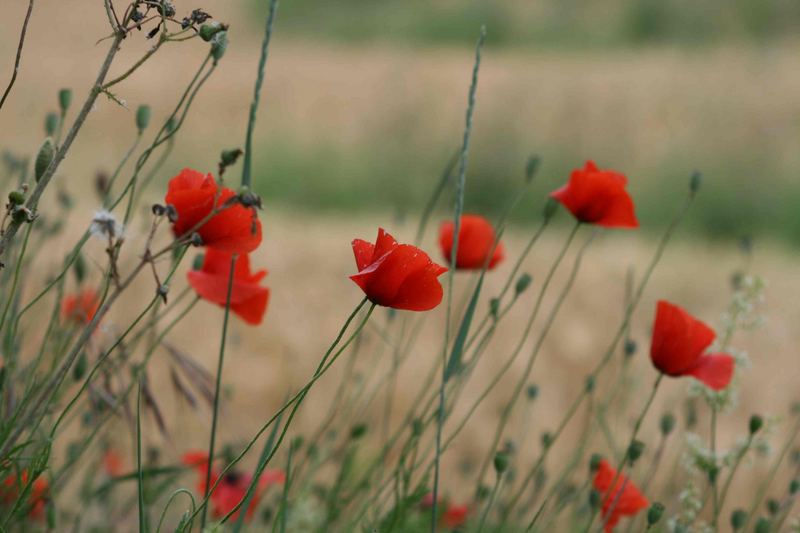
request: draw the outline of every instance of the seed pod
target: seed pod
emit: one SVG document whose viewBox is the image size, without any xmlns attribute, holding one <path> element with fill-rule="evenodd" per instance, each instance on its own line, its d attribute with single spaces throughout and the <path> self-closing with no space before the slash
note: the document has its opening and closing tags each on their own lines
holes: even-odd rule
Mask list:
<svg viewBox="0 0 800 533">
<path fill-rule="evenodd" d="M 66 113 L 66 112 L 70 106 L 72 99 L 72 93 L 71 89 L 62 88 L 58 94 L 59 105 L 62 113 Z"/>
<path fill-rule="evenodd" d="M 57 114 L 53 112 L 51 112 L 46 115 L 44 124 L 45 130 L 47 136 L 54 136 L 59 122 L 59 118 Z"/>
<path fill-rule="evenodd" d="M 45 139 L 38 152 L 35 161 L 35 178 L 37 182 L 39 181 L 49 166 L 53 159 L 55 154 L 55 148 L 52 139 L 49 137 Z"/>
<path fill-rule="evenodd" d="M 147 105 L 142 105 L 137 108 L 136 117 L 136 126 L 140 134 L 148 127 L 150 121 L 151 115 L 151 108 Z"/>
</svg>

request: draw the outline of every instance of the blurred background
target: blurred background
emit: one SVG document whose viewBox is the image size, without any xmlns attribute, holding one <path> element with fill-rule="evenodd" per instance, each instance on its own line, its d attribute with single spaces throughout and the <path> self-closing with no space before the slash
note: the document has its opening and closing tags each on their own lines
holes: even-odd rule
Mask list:
<svg viewBox="0 0 800 533">
<path fill-rule="evenodd" d="M 353 237 L 372 238 L 379 223 L 406 241 L 412 238 L 418 216 L 448 159 L 460 144 L 475 41 L 484 22 L 488 33 L 481 71 L 466 189 L 466 210 L 492 216 L 517 192 L 529 154 L 541 154 L 542 164 L 530 201 L 523 202 L 506 237 L 511 258 L 522 249 L 541 210 L 542 198 L 588 158 L 625 173 L 643 226 L 638 233 L 617 232 L 599 241 L 546 345 L 535 378 L 542 381 L 542 401 L 556 408 L 540 411 L 537 428 L 554 424 L 621 317 L 626 271 L 640 275 L 658 236 L 685 195 L 691 172 L 703 171 L 703 189 L 657 273 L 634 322 L 632 334 L 646 348 L 655 298 L 668 297 L 715 326 L 728 303 L 730 273 L 745 267 L 767 279 L 767 326 L 734 342 L 751 353 L 756 374 L 743 382 L 743 412 L 785 412 L 800 377 L 797 361 L 797 249 L 800 234 L 800 4 L 795 0 L 396 0 L 284 0 L 279 8 L 256 133 L 255 188 L 264 200 L 265 241 L 253 262 L 268 267 L 272 298 L 263 328 L 233 325 L 232 343 L 237 350 L 225 367 L 234 405 L 223 423 L 234 437 L 249 435 L 283 397 L 287 383 L 302 384 L 360 293 L 345 277 L 354 271 L 348 243 Z M 44 136 L 44 114 L 57 109 L 56 92 L 70 86 L 80 104 L 106 52 L 107 20 L 97 2 L 37 2 L 17 84 L 0 117 L 0 148 L 20 156 L 35 153 Z M 199 7 L 231 26 L 229 51 L 198 97 L 164 170 L 150 189 L 151 200 L 159 201 L 167 180 L 185 165 L 213 173 L 221 150 L 242 146 L 266 9 L 265 0 L 175 0 L 179 16 Z M 208 44 L 198 40 L 166 45 L 145 67 L 114 90 L 127 108 L 101 96 L 55 182 L 79 197 L 73 228 L 83 229 L 97 205 L 92 186 L 96 170 L 112 171 L 135 138 L 133 110 L 142 103 L 153 106 L 153 124 L 160 124 L 206 55 Z M 221 310 L 207 304 L 192 317 L 192 326 L 176 330 L 173 341 L 213 368 Z M 4 5 L 0 50 L 0 80 L 6 80 L 27 1 Z M 495 419 L 502 397 L 488 400 L 450 462 L 484 452 L 482 428 Z M 436 352 L 441 316 L 435 315 L 421 336 L 424 348 L 399 381 L 413 384 Z M 528 304 L 510 317 L 487 361 L 488 370 L 506 357 L 527 315 Z M 523 268 L 540 280 L 564 235 L 548 234 Z M 141 31 L 125 41 L 111 74 L 118 75 L 152 46 Z M 662 402 L 678 410 L 686 386 L 671 382 Z M 744 429 L 744 415 L 722 423 L 725 444 Z M 509 260 L 488 281 L 487 295 L 495 293 L 510 269 Z M 205 436 L 207 413 L 179 421 Z M 745 259 L 736 244 L 742 236 L 753 237 L 755 256 Z M 91 243 L 98 271 L 105 258 L 101 244 Z M 319 396 L 332 393 L 336 377 L 321 382 Z M 651 372 L 644 347 L 636 357 L 643 372 Z M 433 229 L 424 246 L 438 258 Z M 479 372 L 472 398 L 491 374 Z M 46 275 L 62 258 L 55 247 L 53 265 L 41 266 Z M 307 421 L 323 414 L 308 408 L 302 412 Z M 441 204 L 441 219 L 451 206 L 449 197 Z M 398 402 L 397 417 L 411 398 Z M 238 181 L 237 166 L 228 179 Z"/>
</svg>

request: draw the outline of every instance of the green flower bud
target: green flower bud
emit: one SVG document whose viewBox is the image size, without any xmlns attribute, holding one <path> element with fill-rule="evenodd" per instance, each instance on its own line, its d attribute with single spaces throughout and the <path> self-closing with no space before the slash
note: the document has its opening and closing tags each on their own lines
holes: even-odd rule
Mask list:
<svg viewBox="0 0 800 533">
<path fill-rule="evenodd" d="M 541 436 L 541 441 L 543 448 L 547 449 L 551 446 L 553 439 L 553 435 L 549 432 L 544 432 Z"/>
<path fill-rule="evenodd" d="M 737 509 L 732 512 L 730 521 L 732 528 L 736 531 L 741 530 L 744 526 L 747 520 L 747 512 L 741 509 Z"/>
<path fill-rule="evenodd" d="M 237 149 L 226 150 L 222 151 L 220 159 L 222 166 L 230 166 L 236 163 L 238 159 L 243 153 L 242 149 L 236 148 Z"/>
<path fill-rule="evenodd" d="M 48 137 L 45 139 L 38 152 L 35 161 L 35 178 L 38 183 L 41 178 L 54 158 L 55 152 L 55 148 L 52 139 Z"/>
<path fill-rule="evenodd" d="M 714 482 L 715 484 L 718 477 L 720 469 L 717 465 L 709 465 L 708 468 L 707 473 L 709 481 L 713 486 Z"/>
<path fill-rule="evenodd" d="M 532 276 L 527 273 L 523 273 L 518 279 L 515 286 L 515 291 L 516 295 L 520 295 L 531 285 L 532 281 Z"/>
<path fill-rule="evenodd" d="M 754 533 L 770 533 L 772 530 L 772 525 L 769 519 L 765 517 L 760 517 L 756 523 L 754 530 Z"/>
<path fill-rule="evenodd" d="M 204 262 L 205 256 L 204 254 L 200 253 L 195 256 L 193 260 L 192 266 L 192 270 L 201 270 Z"/>
<path fill-rule="evenodd" d="M 490 315 L 494 318 L 496 319 L 498 315 L 500 306 L 500 300 L 497 298 L 493 298 L 489 301 L 490 309 Z"/>
<path fill-rule="evenodd" d="M 669 435 L 673 430 L 676 424 L 676 420 L 673 414 L 669 413 L 665 413 L 660 420 L 660 429 L 663 435 Z"/>
<path fill-rule="evenodd" d="M 366 424 L 362 423 L 356 425 L 352 427 L 350 435 L 351 439 L 356 440 L 360 439 L 366 434 L 368 427 Z"/>
<path fill-rule="evenodd" d="M 796 479 L 794 479 L 790 482 L 789 487 L 789 494 L 794 495 L 800 492 L 800 480 Z"/>
<path fill-rule="evenodd" d="M 226 29 L 220 22 L 216 21 L 212 21 L 201 26 L 198 33 L 202 40 L 209 42 L 213 36 L 222 31 Z"/>
<path fill-rule="evenodd" d="M 412 421 L 412 435 L 416 437 L 419 437 L 422 433 L 424 428 L 423 427 L 423 423 L 421 419 L 417 418 Z"/>
<path fill-rule="evenodd" d="M 178 123 L 177 119 L 173 116 L 168 119 L 165 126 L 166 132 L 167 134 L 173 133 L 176 129 L 178 125 Z"/>
<path fill-rule="evenodd" d="M 630 445 L 627 451 L 627 459 L 631 465 L 641 456 L 645 448 L 645 444 L 641 441 L 635 439 Z"/>
<path fill-rule="evenodd" d="M 509 457 L 506 453 L 502 452 L 497 452 L 494 457 L 494 467 L 497 474 L 502 474 L 508 468 L 509 462 Z"/>
<path fill-rule="evenodd" d="M 526 164 L 525 173 L 525 178 L 527 183 L 530 183 L 535 175 L 540 165 L 540 158 L 537 156 L 530 156 Z"/>
<path fill-rule="evenodd" d="M 76 381 L 80 381 L 84 376 L 86 372 L 88 365 L 88 359 L 85 352 L 81 352 L 79 355 L 74 367 L 73 368 L 73 379 Z"/>
<path fill-rule="evenodd" d="M 151 108 L 147 105 L 142 105 L 137 108 L 136 115 L 136 127 L 140 133 L 144 131 L 148 126 L 150 121 L 151 115 Z"/>
<path fill-rule="evenodd" d="M 228 43 L 227 33 L 226 31 L 222 31 L 217 33 L 212 37 L 211 42 L 211 54 L 215 64 L 223 57 L 226 51 Z"/>
<path fill-rule="evenodd" d="M 66 112 L 70 106 L 72 99 L 72 93 L 71 89 L 62 88 L 58 94 L 59 105 L 62 113 L 66 113 Z"/>
<path fill-rule="evenodd" d="M 25 198 L 24 194 L 20 191 L 15 191 L 10 192 L 8 196 L 9 203 L 12 205 L 21 205 L 25 202 Z"/>
<path fill-rule="evenodd" d="M 769 513 L 774 516 L 775 515 L 780 511 L 780 503 L 777 499 L 771 498 L 767 500 L 767 508 Z"/>
<path fill-rule="evenodd" d="M 477 494 L 477 498 L 482 501 L 489 497 L 491 490 L 489 487 L 484 484 L 481 484 L 478 488 Z"/>
<path fill-rule="evenodd" d="M 592 509 L 596 509 L 599 508 L 601 502 L 602 496 L 600 492 L 594 489 L 589 493 L 589 503 Z"/>
<path fill-rule="evenodd" d="M 690 183 L 689 185 L 690 191 L 692 195 L 696 194 L 699 190 L 701 186 L 702 182 L 702 174 L 696 170 L 692 175 L 690 179 Z"/>
<path fill-rule="evenodd" d="M 591 375 L 586 378 L 585 385 L 585 389 L 587 393 L 591 393 L 594 390 L 595 386 L 595 380 L 594 376 Z"/>
<path fill-rule="evenodd" d="M 593 473 L 597 471 L 602 460 L 602 456 L 596 453 L 591 455 L 589 463 L 590 471 Z"/>
<path fill-rule="evenodd" d="M 293 451 L 296 451 L 303 447 L 304 441 L 304 440 L 303 436 L 297 436 L 292 440 L 291 445 L 290 445 Z"/>
<path fill-rule="evenodd" d="M 636 352 L 638 347 L 637 342 L 631 339 L 626 339 L 624 346 L 624 355 L 627 357 L 632 357 Z"/>
<path fill-rule="evenodd" d="M 77 281 L 79 284 L 82 283 L 85 278 L 86 270 L 87 269 L 86 262 L 82 254 L 79 252 L 73 264 L 73 271 Z"/>
<path fill-rule="evenodd" d="M 665 510 L 664 505 L 658 502 L 654 502 L 650 507 L 647 514 L 647 518 L 648 526 L 651 527 L 659 522 L 661 519 Z"/>
<path fill-rule="evenodd" d="M 751 435 L 756 434 L 763 426 L 763 418 L 758 415 L 752 415 L 749 421 L 749 431 Z"/>
<path fill-rule="evenodd" d="M 558 205 L 558 201 L 549 196 L 545 204 L 543 214 L 545 222 L 549 222 L 557 211 Z"/>
<path fill-rule="evenodd" d="M 57 114 L 53 112 L 46 113 L 44 125 L 46 135 L 50 137 L 54 136 L 56 132 L 59 122 L 59 118 Z"/>
<path fill-rule="evenodd" d="M 528 399 L 533 400 L 537 398 L 538 397 L 539 389 L 537 385 L 535 384 L 530 384 L 526 389 L 526 395 Z"/>
</svg>

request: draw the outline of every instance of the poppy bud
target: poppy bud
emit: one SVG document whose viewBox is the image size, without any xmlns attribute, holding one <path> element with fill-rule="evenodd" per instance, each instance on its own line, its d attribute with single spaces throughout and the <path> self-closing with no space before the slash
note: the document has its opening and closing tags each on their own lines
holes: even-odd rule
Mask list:
<svg viewBox="0 0 800 533">
<path fill-rule="evenodd" d="M 178 126 L 178 122 L 177 120 L 174 116 L 170 116 L 172 117 L 169 117 L 165 125 L 165 127 L 166 133 L 170 134 L 174 132 Z"/>
<path fill-rule="evenodd" d="M 540 160 L 539 156 L 530 156 L 526 164 L 525 174 L 526 182 L 530 183 L 535 175 L 538 169 L 540 164 Z"/>
<path fill-rule="evenodd" d="M 689 399 L 686 404 L 686 426 L 689 430 L 696 426 L 698 418 L 697 413 L 697 408 L 696 403 L 694 399 Z"/>
<path fill-rule="evenodd" d="M 594 389 L 595 385 L 595 379 L 593 375 L 591 375 L 586 378 L 585 385 L 585 389 L 587 393 L 591 393 Z"/>
<path fill-rule="evenodd" d="M 669 435 L 673 431 L 675 424 L 675 417 L 670 413 L 666 413 L 661 417 L 660 424 L 660 430 L 664 436 Z"/>
<path fill-rule="evenodd" d="M 476 495 L 478 500 L 484 500 L 489 497 L 489 496 L 491 492 L 490 488 L 484 484 L 481 484 L 478 488 L 477 493 Z"/>
<path fill-rule="evenodd" d="M 236 163 L 238 159 L 243 153 L 242 149 L 236 148 L 237 149 L 226 150 L 222 151 L 221 155 L 220 160 L 222 166 L 230 166 Z"/>
<path fill-rule="evenodd" d="M 599 468 L 600 464 L 602 460 L 602 456 L 596 453 L 591 455 L 589 463 L 591 473 L 592 472 L 596 472 Z"/>
<path fill-rule="evenodd" d="M 702 175 L 699 171 L 695 171 L 692 175 L 690 179 L 690 192 L 692 195 L 696 194 L 699 190 L 702 183 Z"/>
<path fill-rule="evenodd" d="M 624 346 L 624 355 L 627 357 L 632 357 L 636 352 L 638 347 L 637 342 L 631 339 L 626 339 Z"/>
<path fill-rule="evenodd" d="M 11 191 L 8 196 L 9 203 L 12 205 L 22 205 L 25 201 L 25 197 L 23 193 L 19 191 Z"/>
<path fill-rule="evenodd" d="M 665 510 L 664 505 L 659 502 L 654 502 L 650 507 L 648 511 L 647 516 L 648 527 L 651 527 L 659 522 L 662 517 Z"/>
<path fill-rule="evenodd" d="M 558 205 L 558 201 L 553 198 L 549 197 L 548 198 L 545 204 L 543 214 L 545 222 L 549 222 L 557 211 Z"/>
<path fill-rule="evenodd" d="M 749 421 L 749 431 L 752 436 L 761 429 L 763 425 L 763 418 L 758 415 L 752 415 Z"/>
<path fill-rule="evenodd" d="M 296 451 L 303 447 L 304 442 L 304 438 L 301 436 L 296 436 L 291 442 L 290 446 L 293 451 Z"/>
<path fill-rule="evenodd" d="M 54 136 L 59 122 L 59 118 L 57 114 L 53 112 L 51 112 L 46 115 L 44 124 L 45 130 L 47 136 Z"/>
<path fill-rule="evenodd" d="M 216 21 L 212 21 L 201 26 L 198 33 L 202 40 L 209 42 L 213 36 L 222 31 L 226 29 L 220 22 Z"/>
<path fill-rule="evenodd" d="M 528 399 L 533 400 L 537 398 L 539 390 L 538 386 L 535 384 L 529 384 L 526 390 L 526 394 Z"/>
<path fill-rule="evenodd" d="M 529 287 L 532 282 L 532 276 L 527 273 L 523 273 L 518 279 L 515 286 L 515 291 L 516 295 L 520 295 Z"/>
<path fill-rule="evenodd" d="M 176 209 L 173 205 L 169 204 L 166 207 L 166 215 L 169 221 L 174 224 L 178 219 L 178 213 Z"/>
<path fill-rule="evenodd" d="M 137 108 L 136 117 L 136 126 L 140 134 L 148 127 L 150 121 L 151 115 L 151 108 L 147 105 L 142 105 Z"/>
<path fill-rule="evenodd" d="M 72 93 L 71 89 L 62 88 L 58 94 L 59 105 L 62 113 L 66 113 L 66 112 L 70 106 L 72 99 Z"/>
<path fill-rule="evenodd" d="M 160 204 L 153 204 L 151 208 L 153 215 L 158 216 L 164 216 L 166 213 L 166 207 Z"/>
<path fill-rule="evenodd" d="M 88 360 L 85 352 L 81 352 L 77 360 L 73 369 L 73 379 L 76 381 L 80 381 L 84 376 L 86 372 L 88 365 Z"/>
<path fill-rule="evenodd" d="M 789 487 L 789 494 L 794 495 L 800 491 L 800 480 L 796 479 L 794 479 L 790 482 Z"/>
<path fill-rule="evenodd" d="M 227 35 L 227 31 L 222 31 L 217 33 L 212 37 L 211 42 L 211 54 L 215 64 L 223 57 L 226 51 L 228 43 Z"/>
<path fill-rule="evenodd" d="M 192 266 L 192 270 L 198 271 L 202 269 L 205 258 L 204 254 L 200 253 L 195 256 L 193 260 Z"/>
<path fill-rule="evenodd" d="M 502 452 L 497 452 L 494 457 L 494 467 L 497 474 L 502 474 L 508 468 L 509 462 L 509 457 L 506 453 Z"/>
<path fill-rule="evenodd" d="M 203 240 L 201 236 L 196 232 L 193 232 L 190 238 L 190 243 L 194 246 L 198 247 L 203 245 Z"/>
<path fill-rule="evenodd" d="M 600 506 L 601 500 L 601 493 L 594 488 L 589 495 L 589 503 L 592 509 L 596 509 Z"/>
<path fill-rule="evenodd" d="M 490 309 L 490 313 L 492 317 L 496 319 L 498 315 L 500 306 L 500 300 L 497 298 L 493 298 L 489 301 Z"/>
<path fill-rule="evenodd" d="M 551 446 L 553 439 L 553 435 L 549 432 L 544 432 L 541 437 L 541 441 L 543 448 L 547 449 Z"/>
<path fill-rule="evenodd" d="M 158 286 L 157 290 L 157 294 L 166 304 L 167 298 L 167 296 L 169 292 L 169 286 L 165 284 L 162 284 Z"/>
<path fill-rule="evenodd" d="M 424 430 L 422 421 L 418 418 L 417 418 L 412 421 L 412 435 L 416 437 L 420 436 Z"/>
<path fill-rule="evenodd" d="M 38 183 L 52 161 L 55 154 L 55 150 L 53 142 L 50 137 L 47 137 L 41 146 L 35 160 L 35 178 Z"/>
<path fill-rule="evenodd" d="M 732 512 L 730 521 L 733 529 L 737 531 L 743 528 L 747 520 L 747 514 L 743 509 L 737 509 Z"/>
<path fill-rule="evenodd" d="M 356 440 L 360 439 L 362 437 L 366 434 L 368 428 L 366 424 L 361 423 L 354 426 L 351 430 L 351 439 Z"/>
<path fill-rule="evenodd" d="M 85 278 L 86 270 L 86 263 L 83 255 L 79 252 L 75 259 L 73 266 L 73 271 L 77 281 L 79 284 L 82 283 Z"/>
<path fill-rule="evenodd" d="M 775 515 L 780 511 L 780 504 L 777 499 L 771 498 L 767 501 L 767 508 L 769 513 L 774 516 Z"/>
<path fill-rule="evenodd" d="M 634 440 L 630 445 L 627 451 L 627 459 L 631 465 L 641 456 L 644 450 L 645 446 L 643 442 L 638 440 Z"/>
<path fill-rule="evenodd" d="M 707 473 L 709 481 L 713 486 L 714 482 L 715 484 L 718 477 L 720 469 L 718 465 L 711 465 L 706 468 L 708 468 Z"/>
<path fill-rule="evenodd" d="M 760 517 L 756 523 L 754 530 L 754 533 L 770 533 L 772 529 L 771 523 L 769 519 L 765 517 Z"/>
</svg>

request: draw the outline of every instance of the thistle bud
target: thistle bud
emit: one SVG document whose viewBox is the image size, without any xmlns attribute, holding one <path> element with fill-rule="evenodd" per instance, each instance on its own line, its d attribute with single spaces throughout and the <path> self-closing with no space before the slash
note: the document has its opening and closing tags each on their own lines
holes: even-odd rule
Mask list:
<svg viewBox="0 0 800 533">
<path fill-rule="evenodd" d="M 76 381 L 80 381 L 84 376 L 86 372 L 88 365 L 88 359 L 85 352 L 81 352 L 73 368 L 73 379 Z"/>
<path fill-rule="evenodd" d="M 626 457 L 630 464 L 632 464 L 640 458 L 645 448 L 645 444 L 641 441 L 635 439 L 630 445 L 627 451 Z"/>
<path fill-rule="evenodd" d="M 702 175 L 699 171 L 695 171 L 691 176 L 689 186 L 691 195 L 695 195 L 698 192 L 701 186 L 702 182 Z"/>
<path fill-rule="evenodd" d="M 650 507 L 648 511 L 647 516 L 648 527 L 651 527 L 658 523 L 661 519 L 665 510 L 664 505 L 659 502 L 654 502 Z"/>
<path fill-rule="evenodd" d="M 46 135 L 50 137 L 54 136 L 59 123 L 59 118 L 57 114 L 52 112 L 46 114 L 44 124 Z"/>
<path fill-rule="evenodd" d="M 735 531 L 741 530 L 744 526 L 747 520 L 747 513 L 741 509 L 737 509 L 732 512 L 730 522 L 733 529 Z"/>
<path fill-rule="evenodd" d="M 71 89 L 63 88 L 59 91 L 58 96 L 59 104 L 62 114 L 66 112 L 70 106 L 72 99 L 72 93 Z"/>
<path fill-rule="evenodd" d="M 749 422 L 749 431 L 751 435 L 756 434 L 763 426 L 763 418 L 758 415 L 751 415 Z"/>
<path fill-rule="evenodd" d="M 151 115 L 151 108 L 147 105 L 142 105 L 137 108 L 135 121 L 137 129 L 141 134 L 148 126 L 150 121 Z"/>
<path fill-rule="evenodd" d="M 506 453 L 502 452 L 497 452 L 494 457 L 494 467 L 497 474 L 501 474 L 507 470 L 509 463 L 509 457 Z"/>
<path fill-rule="evenodd" d="M 212 37 L 211 42 L 211 54 L 215 64 L 223 57 L 226 51 L 228 43 L 227 33 L 226 31 L 222 31 L 217 33 Z"/>
<path fill-rule="evenodd" d="M 558 201 L 553 198 L 549 197 L 548 198 L 545 204 L 543 213 L 544 219 L 546 223 L 550 221 L 555 214 L 557 210 L 558 206 Z"/>
<path fill-rule="evenodd" d="M 530 183 L 534 177 L 540 165 L 540 158 L 537 156 L 530 156 L 526 164 L 525 173 L 525 178 L 527 183 Z"/>
<path fill-rule="evenodd" d="M 532 276 L 527 273 L 523 273 L 518 279 L 515 285 L 515 291 L 516 295 L 520 295 L 531 285 L 532 281 Z"/>
<path fill-rule="evenodd" d="M 670 434 L 673 430 L 675 426 L 676 421 L 674 416 L 670 413 L 665 413 L 660 420 L 660 428 L 662 435 L 666 436 Z"/>
<path fill-rule="evenodd" d="M 53 142 L 50 137 L 45 139 L 38 152 L 35 161 L 35 178 L 37 182 L 40 180 L 49 166 L 53 159 L 55 154 L 55 150 Z"/>
<path fill-rule="evenodd" d="M 25 202 L 25 198 L 24 194 L 20 191 L 15 191 L 10 192 L 8 196 L 9 203 L 12 205 L 21 205 Z"/>
<path fill-rule="evenodd" d="M 351 439 L 357 440 L 363 437 L 366 433 L 368 428 L 366 424 L 361 423 L 356 425 L 352 427 L 350 434 Z"/>
</svg>

